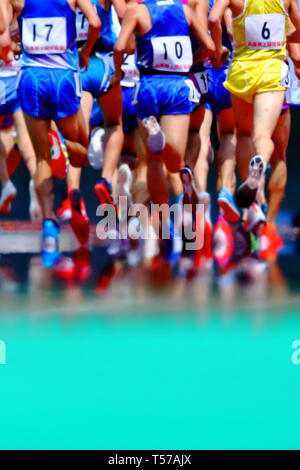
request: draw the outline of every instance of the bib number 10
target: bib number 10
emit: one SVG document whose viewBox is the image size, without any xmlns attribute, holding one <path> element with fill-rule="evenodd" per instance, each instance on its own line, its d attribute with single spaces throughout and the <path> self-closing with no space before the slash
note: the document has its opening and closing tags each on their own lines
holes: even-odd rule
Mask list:
<svg viewBox="0 0 300 470">
<path fill-rule="evenodd" d="M 152 38 L 151 40 L 153 51 L 153 68 L 159 70 L 169 70 L 181 72 L 185 72 L 189 71 L 193 61 L 191 43 L 189 36 L 177 36 L 173 37 L 169 36 L 170 37 L 162 37 Z"/>
<path fill-rule="evenodd" d="M 181 59 L 183 54 L 183 49 L 182 45 L 178 40 L 175 44 L 174 48 L 177 59 Z M 167 44 L 165 43 L 163 43 L 164 49 L 164 59 L 167 60 L 168 60 L 169 55 L 168 52 Z"/>
<path fill-rule="evenodd" d="M 53 18 L 27 18 L 23 19 L 22 32 L 22 40 L 25 51 L 31 54 L 54 54 L 67 52 L 67 39 L 66 18 L 62 17 L 55 17 Z"/>
</svg>

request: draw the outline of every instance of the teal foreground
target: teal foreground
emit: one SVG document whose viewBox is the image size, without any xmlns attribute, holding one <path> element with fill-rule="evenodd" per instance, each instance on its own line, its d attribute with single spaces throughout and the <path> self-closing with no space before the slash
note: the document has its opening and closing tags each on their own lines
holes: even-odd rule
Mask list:
<svg viewBox="0 0 300 470">
<path fill-rule="evenodd" d="M 224 311 L 220 308 L 183 310 L 179 308 L 171 313 L 165 305 L 153 312 L 150 308 L 141 314 L 138 308 L 122 307 L 109 315 L 84 305 L 75 317 L 66 312 L 57 310 L 37 313 L 4 311 L 0 316 L 0 340 L 5 342 L 7 350 L 7 365 L 0 365 L 0 449 L 170 449 L 300 449 L 299 424 L 300 366 L 292 363 L 292 343 L 300 337 L 300 305 L 296 299 L 285 306 L 269 307 L 263 310 L 244 308 Z"/>
</svg>

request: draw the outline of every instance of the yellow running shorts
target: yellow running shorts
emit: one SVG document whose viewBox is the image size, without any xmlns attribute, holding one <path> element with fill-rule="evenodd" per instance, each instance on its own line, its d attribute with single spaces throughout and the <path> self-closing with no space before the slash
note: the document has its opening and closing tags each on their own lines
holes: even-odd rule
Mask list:
<svg viewBox="0 0 300 470">
<path fill-rule="evenodd" d="M 272 91 L 285 91 L 289 86 L 289 71 L 288 66 L 283 60 L 277 59 L 269 59 L 271 60 L 242 61 L 234 60 L 231 65 L 226 81 L 224 83 L 225 88 L 233 94 L 249 103 L 253 103 L 254 96 L 257 94 Z"/>
</svg>

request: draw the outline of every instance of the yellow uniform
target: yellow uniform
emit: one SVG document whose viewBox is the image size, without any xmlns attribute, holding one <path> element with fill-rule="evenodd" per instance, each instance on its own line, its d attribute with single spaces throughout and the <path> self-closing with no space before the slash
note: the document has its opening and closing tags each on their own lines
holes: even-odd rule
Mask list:
<svg viewBox="0 0 300 470">
<path fill-rule="evenodd" d="M 286 56 L 286 41 L 288 25 L 288 15 L 283 4 L 283 0 L 244 0 L 244 8 L 242 13 L 237 17 L 233 19 L 233 32 L 235 43 L 234 55 L 227 79 L 224 85 L 231 93 L 252 104 L 255 94 L 271 91 L 282 91 L 286 90 L 289 84 L 288 67 L 284 60 Z"/>
</svg>

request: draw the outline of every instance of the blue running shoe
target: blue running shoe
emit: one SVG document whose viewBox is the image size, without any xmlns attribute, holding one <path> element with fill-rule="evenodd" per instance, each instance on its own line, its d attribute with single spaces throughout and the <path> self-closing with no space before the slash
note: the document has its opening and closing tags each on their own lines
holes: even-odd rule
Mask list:
<svg viewBox="0 0 300 470">
<path fill-rule="evenodd" d="M 218 196 L 218 202 L 219 208 L 223 211 L 225 219 L 230 223 L 235 223 L 239 221 L 240 219 L 240 213 L 238 208 L 235 202 L 233 197 L 226 188 L 223 188 L 220 192 Z"/>
<path fill-rule="evenodd" d="M 60 256 L 58 245 L 58 241 L 60 232 L 60 228 L 53 220 L 48 219 L 43 222 L 42 241 L 42 260 L 44 268 L 50 268 L 54 266 L 57 262 L 59 260 Z"/>
<path fill-rule="evenodd" d="M 176 264 L 180 257 L 182 253 L 183 245 L 181 238 L 175 230 L 173 221 L 169 221 L 169 226 L 165 227 L 166 231 L 166 238 L 163 237 L 164 233 L 162 234 L 161 247 L 161 254 L 164 258 L 166 260 L 172 264 Z"/>
</svg>

